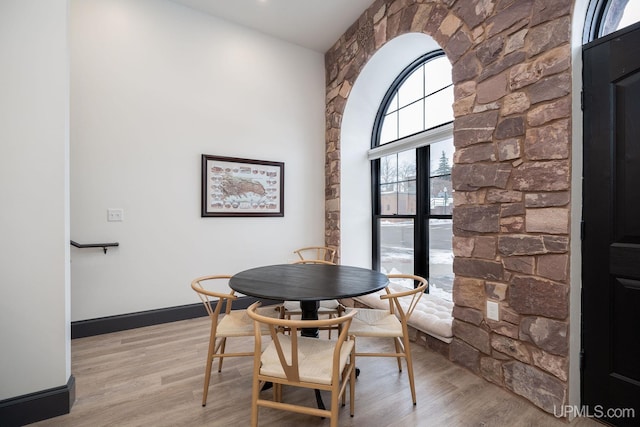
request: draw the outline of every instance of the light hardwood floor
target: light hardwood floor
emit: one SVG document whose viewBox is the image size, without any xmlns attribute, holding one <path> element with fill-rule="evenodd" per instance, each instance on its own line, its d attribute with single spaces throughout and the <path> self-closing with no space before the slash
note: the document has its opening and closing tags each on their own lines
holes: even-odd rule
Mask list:
<svg viewBox="0 0 640 427">
<path fill-rule="evenodd" d="M 98 336 L 72 340 L 72 372 L 76 380 L 76 401 L 70 414 L 33 424 L 33 426 L 226 426 L 244 427 L 250 424 L 251 358 L 225 359 L 222 373 L 213 372 L 207 407 L 201 407 L 203 379 L 209 329 L 209 318 L 200 318 Z M 490 383 L 419 345 L 413 345 L 412 350 L 414 358 L 418 404 L 412 405 L 406 372 L 398 373 L 395 360 L 388 358 L 361 358 L 356 362 L 362 372 L 356 383 L 355 417 L 349 417 L 348 405 L 340 410 L 340 426 L 386 427 L 427 426 L 573 426 L 586 427 L 603 425 L 591 419 L 576 419 L 568 423 L 542 411 L 521 398 Z M 315 417 L 265 409 L 260 410 L 260 426 L 328 426 L 328 421 Z M 314 395 L 306 391 L 285 389 L 284 400 L 314 404 Z M 253 347 L 252 338 L 243 338 L 232 343 L 230 348 Z M 261 392 L 270 398 L 271 390 Z M 357 346 L 367 346 L 362 341 Z"/>
</svg>

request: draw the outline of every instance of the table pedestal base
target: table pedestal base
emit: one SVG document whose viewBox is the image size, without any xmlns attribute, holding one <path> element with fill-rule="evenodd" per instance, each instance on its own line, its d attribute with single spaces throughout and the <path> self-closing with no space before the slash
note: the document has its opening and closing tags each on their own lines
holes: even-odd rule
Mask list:
<svg viewBox="0 0 640 427">
<path fill-rule="evenodd" d="M 302 320 L 318 320 L 318 315 L 319 301 L 300 301 L 301 311 L 302 312 L 301 317 Z M 301 336 L 316 338 L 320 337 L 319 336 L 319 332 L 317 328 L 302 328 L 301 331 Z"/>
</svg>

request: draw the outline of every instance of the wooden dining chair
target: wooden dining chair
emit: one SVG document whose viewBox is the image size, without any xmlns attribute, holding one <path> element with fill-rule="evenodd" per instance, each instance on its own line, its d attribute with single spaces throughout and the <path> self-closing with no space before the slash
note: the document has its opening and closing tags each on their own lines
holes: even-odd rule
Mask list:
<svg viewBox="0 0 640 427">
<path fill-rule="evenodd" d="M 328 261 L 332 263 L 336 261 L 335 260 L 336 250 L 332 248 L 324 246 L 308 246 L 310 247 L 305 247 L 294 250 L 294 253 L 298 255 L 301 260 L 306 260 L 310 259 L 315 260 L 321 260 Z"/>
<path fill-rule="evenodd" d="M 355 340 L 349 333 L 349 328 L 356 311 L 341 317 L 318 320 L 298 320 L 276 319 L 262 315 L 258 311 L 260 301 L 251 305 L 247 310 L 248 315 L 254 320 L 255 348 L 252 389 L 251 426 L 258 426 L 259 407 L 264 407 L 329 418 L 331 427 L 338 427 L 338 403 L 341 398 L 343 407 L 345 405 L 347 384 L 349 388 L 350 416 L 354 416 L 355 380 Z M 318 390 L 325 390 L 331 393 L 330 409 L 326 409 L 283 402 L 282 385 Z M 336 340 L 300 336 L 298 330 L 305 328 L 321 328 L 340 325 L 341 332 Z M 271 382 L 273 386 L 273 400 L 260 399 L 260 391 L 262 382 Z M 271 340 L 262 352 L 262 327 L 268 327 Z M 287 335 L 282 333 L 283 329 L 291 330 L 291 334 Z"/>
<path fill-rule="evenodd" d="M 340 317 L 343 313 L 345 308 L 337 299 L 333 299 L 329 300 L 323 300 L 319 302 L 318 313 L 318 317 L 325 315 L 330 318 L 335 317 Z M 280 309 L 282 318 L 291 319 L 291 316 L 297 316 L 302 314 L 302 312 L 299 301 L 284 301 Z M 291 262 L 294 264 L 312 264 L 335 265 L 333 262 L 319 259 L 302 259 Z M 329 328 L 329 338 L 331 338 L 331 330 L 336 328 Z"/>
<path fill-rule="evenodd" d="M 358 338 L 391 338 L 394 342 L 395 352 L 376 352 L 356 353 L 357 357 L 396 357 L 400 373 L 402 369 L 402 359 L 405 358 L 413 403 L 416 404 L 416 397 L 408 327 L 408 321 L 422 296 L 429 286 L 427 280 L 419 276 L 406 274 L 389 274 L 388 279 L 409 279 L 417 283 L 416 288 L 405 291 L 392 293 L 389 287 L 385 288 L 386 293 L 379 298 L 389 300 L 389 309 L 370 309 L 358 308 L 350 328 L 350 333 Z M 345 310 L 347 314 L 355 309 L 349 308 Z"/>
<path fill-rule="evenodd" d="M 197 278 L 191 282 L 191 286 L 203 303 L 211 321 L 211 325 L 205 373 L 202 407 L 206 405 L 213 361 L 218 358 L 218 373 L 222 370 L 223 358 L 231 357 L 254 356 L 254 349 L 241 352 L 226 353 L 225 350 L 227 338 L 254 336 L 254 325 L 252 319 L 247 315 L 246 310 L 232 310 L 232 303 L 238 298 L 233 290 L 227 293 L 209 290 L 205 286 L 211 287 L 219 284 L 226 285 L 232 276 L 228 275 L 210 275 Z M 279 313 L 272 307 L 268 306 L 261 309 L 261 313 L 268 317 L 279 318 Z M 263 333 L 268 333 L 268 329 L 264 328 Z"/>
</svg>

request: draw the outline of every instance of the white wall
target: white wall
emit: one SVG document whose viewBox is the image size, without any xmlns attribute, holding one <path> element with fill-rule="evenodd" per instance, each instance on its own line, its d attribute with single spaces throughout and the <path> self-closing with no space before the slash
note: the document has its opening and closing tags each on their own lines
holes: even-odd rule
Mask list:
<svg viewBox="0 0 640 427">
<path fill-rule="evenodd" d="M 188 283 L 198 275 L 232 273 L 254 266 L 291 261 L 294 248 L 324 242 L 324 60 L 321 54 L 271 38 L 164 0 L 71 0 L 71 238 L 81 243 L 118 241 L 121 245 L 103 254 L 101 249 L 71 249 L 71 316 L 74 321 L 198 302 Z M 200 218 L 200 155 L 207 154 L 285 162 L 285 216 L 281 218 Z M 124 222 L 107 222 L 107 208 L 124 208 Z"/>
<path fill-rule="evenodd" d="M 0 148 L 0 285 L 0 400 L 65 385 L 70 377 L 68 204 L 68 168 L 69 60 L 67 35 L 68 21 L 68 0 L 5 0 L 0 3 Z"/>
</svg>

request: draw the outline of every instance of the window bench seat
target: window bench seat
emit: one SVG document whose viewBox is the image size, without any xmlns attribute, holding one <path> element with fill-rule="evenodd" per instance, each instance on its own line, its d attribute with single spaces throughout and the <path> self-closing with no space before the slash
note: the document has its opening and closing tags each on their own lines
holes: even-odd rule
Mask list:
<svg viewBox="0 0 640 427">
<path fill-rule="evenodd" d="M 453 316 L 452 314 L 454 303 L 430 294 L 424 294 L 420 300 L 411 317 L 408 323 L 411 328 L 415 329 L 415 335 L 412 340 L 415 341 L 425 340 L 425 345 L 443 354 L 448 358 L 448 344 L 453 340 L 452 327 Z M 386 292 L 383 290 L 374 293 L 353 298 L 351 302 L 342 300 L 342 304 L 354 307 L 366 307 L 378 309 L 388 309 L 389 305 L 388 300 L 381 300 L 379 296 Z M 391 283 L 388 288 L 393 292 L 399 292 L 407 289 L 399 284 Z M 401 304 L 404 306 L 408 305 L 409 301 L 405 303 L 401 300 Z"/>
</svg>

